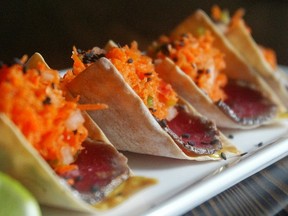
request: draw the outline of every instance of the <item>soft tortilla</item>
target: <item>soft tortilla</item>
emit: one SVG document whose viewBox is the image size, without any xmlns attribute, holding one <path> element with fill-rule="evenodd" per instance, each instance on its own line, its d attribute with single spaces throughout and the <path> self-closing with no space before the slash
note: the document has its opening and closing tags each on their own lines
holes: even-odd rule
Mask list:
<svg viewBox="0 0 288 216">
<path fill-rule="evenodd" d="M 220 158 L 213 155 L 197 155 L 189 156 L 184 153 L 168 134 L 164 131 L 137 94 L 133 90 L 124 80 L 122 76 L 108 59 L 104 58 L 100 58 L 81 73 L 68 84 L 67 87 L 74 97 L 80 94 L 80 103 L 96 103 L 100 102 L 108 105 L 109 109 L 105 110 L 89 111 L 88 112 L 92 119 L 96 121 L 99 126 L 111 141 L 115 145 L 117 149 L 126 151 L 182 159 L 197 160 L 201 161 L 208 160 L 216 160 Z M 226 146 L 232 146 L 224 136 L 220 134 L 224 152 Z M 198 115 L 195 110 L 190 109 L 194 115 Z"/>
<path fill-rule="evenodd" d="M 245 60 L 255 69 L 274 91 L 284 104 L 287 109 L 288 107 L 288 81 L 287 76 L 276 70 L 282 70 L 278 68 L 278 69 L 274 70 L 271 65 L 267 62 L 257 44 L 249 32 L 248 32 L 243 20 L 240 20 L 238 24 L 234 26 L 230 29 L 225 34 L 227 38 L 240 53 Z"/>
<path fill-rule="evenodd" d="M 1 149 L 0 154 L 0 170 L 11 175 L 20 181 L 24 186 L 28 188 L 41 204 L 51 206 L 72 210 L 97 214 L 102 212 L 87 203 L 78 195 L 76 191 L 71 190 L 71 188 L 64 180 L 60 178 L 48 164 L 39 154 L 35 148 L 30 144 L 15 124 L 4 114 L 0 112 L 0 145 Z M 89 139 L 105 145 L 113 146 L 116 152 L 117 151 L 99 127 L 84 110 L 82 114 L 85 120 L 84 126 L 88 129 Z M 127 164 L 127 173 L 112 180 L 110 184 L 105 189 L 105 193 L 106 195 L 123 182 L 124 178 L 126 179 L 133 174 Z M 26 63 L 26 67 L 31 68 L 35 67 L 40 62 L 44 63 L 49 68 L 42 57 L 39 53 L 35 53 Z"/>
<path fill-rule="evenodd" d="M 91 212 L 95 212 L 97 210 L 83 201 L 75 194 L 71 190 L 64 180 L 58 177 L 47 163 L 26 139 L 18 128 L 10 120 L 7 116 L 1 113 L 0 116 L 0 144 L 1 148 L 0 155 L 0 170 L 11 175 L 17 179 L 28 188 L 41 204 L 69 209 L 78 211 Z"/>
<path fill-rule="evenodd" d="M 226 63 L 226 67 L 223 71 L 229 78 L 233 79 L 246 81 L 252 84 L 251 87 L 255 88 L 259 91 L 266 97 L 276 104 L 279 112 L 284 112 L 285 108 L 280 100 L 262 78 L 256 74 L 254 70 L 246 64 L 242 57 L 235 51 L 233 47 L 225 37 L 214 25 L 207 15 L 202 10 L 198 10 L 193 15 L 189 17 L 181 23 L 172 31 L 171 36 L 176 37 L 181 34 L 189 32 L 196 35 L 199 28 L 204 28 L 209 30 L 213 35 L 215 40 L 214 45 L 225 54 Z M 170 60 L 166 58 L 162 61 L 159 61 L 157 65 L 158 69 L 157 71 L 160 75 L 166 82 L 171 83 L 173 87 L 178 93 L 182 97 L 194 106 L 197 110 L 210 119 L 214 120 L 219 127 L 232 128 L 240 128 L 245 129 L 260 126 L 258 125 L 243 125 L 233 121 L 218 108 L 213 103 L 211 99 L 200 90 L 190 78 L 186 75 Z M 165 75 L 161 75 L 161 70 L 166 70 Z"/>
</svg>

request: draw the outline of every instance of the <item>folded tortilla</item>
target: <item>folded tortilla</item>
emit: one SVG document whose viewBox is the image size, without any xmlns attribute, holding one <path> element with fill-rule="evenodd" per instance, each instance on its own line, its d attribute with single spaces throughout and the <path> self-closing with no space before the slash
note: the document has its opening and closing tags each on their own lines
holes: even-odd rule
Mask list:
<svg viewBox="0 0 288 216">
<path fill-rule="evenodd" d="M 233 47 L 225 37 L 214 25 L 207 15 L 201 10 L 199 10 L 179 24 L 171 33 L 171 38 L 176 38 L 181 35 L 186 33 L 190 33 L 193 35 L 197 35 L 200 29 L 205 29 L 210 31 L 214 37 L 214 41 L 213 45 L 221 51 L 225 56 L 226 68 L 221 71 L 226 74 L 229 80 L 242 81 L 245 85 L 249 84 L 249 87 L 261 93 L 267 102 L 267 103 L 271 103 L 271 110 L 266 115 L 255 118 L 240 119 L 230 110 L 221 105 L 221 100 L 219 103 L 215 103 L 197 86 L 193 80 L 188 77 L 172 60 L 168 58 L 162 59 L 156 63 L 156 69 L 162 79 L 171 84 L 178 94 L 205 116 L 206 116 L 216 122 L 217 126 L 227 128 L 240 128 L 244 129 L 251 128 L 270 123 L 274 121 L 279 112 L 284 112 L 285 107 L 272 89 L 267 84 L 243 59 L 235 50 Z"/>
<path fill-rule="evenodd" d="M 274 68 L 268 63 L 263 54 L 258 44 L 253 38 L 251 34 L 248 30 L 243 19 L 239 19 L 238 22 L 224 32 L 225 36 L 229 41 L 241 55 L 245 60 L 248 63 L 252 66 L 255 70 L 268 84 L 272 88 L 276 94 L 280 99 L 287 109 L 288 107 L 288 79 L 286 74 L 278 67 Z"/>
<path fill-rule="evenodd" d="M 167 133 L 168 129 L 165 124 L 161 126 L 151 113 L 147 107 L 136 93 L 125 81 L 121 74 L 111 62 L 106 57 L 100 57 L 72 80 L 72 81 L 66 85 L 73 97 L 80 96 L 79 103 L 97 103 L 101 101 L 110 107 L 106 110 L 100 110 L 96 112 L 92 111 L 88 111 L 88 113 L 104 132 L 107 137 L 115 146 L 118 150 L 129 151 L 143 154 L 147 154 L 174 158 L 203 161 L 206 160 L 217 160 L 221 159 L 221 151 L 227 155 L 239 153 L 238 151 L 223 134 L 218 131 L 213 123 L 202 116 L 193 108 L 189 105 L 183 104 L 186 113 L 194 118 L 199 120 L 199 125 L 206 127 L 208 138 L 208 133 L 212 133 L 215 144 L 222 144 L 222 149 L 217 150 L 212 154 L 197 154 L 184 147 L 185 146 L 179 137 L 174 134 L 172 135 Z"/>
<path fill-rule="evenodd" d="M 101 211 L 96 209 L 94 205 L 100 203 L 116 188 L 128 179 L 131 179 L 132 173 L 127 164 L 127 158 L 121 153 L 119 153 L 96 124 L 84 111 L 83 116 L 85 120 L 85 126 L 88 130 L 89 137 L 84 141 L 83 145 L 84 149 L 79 152 L 76 159 L 72 164 L 76 164 L 79 169 L 57 174 L 26 138 L 22 132 L 4 112 L 0 112 L 0 170 L 12 176 L 20 181 L 23 185 L 29 189 L 41 204 L 51 206 L 78 211 L 97 213 L 101 214 Z M 42 61 L 40 55 L 36 54 L 26 65 L 23 73 L 31 68 L 37 68 L 37 62 Z M 52 74 L 47 74 L 47 79 Z M 44 72 L 40 73 L 45 76 Z"/>
</svg>

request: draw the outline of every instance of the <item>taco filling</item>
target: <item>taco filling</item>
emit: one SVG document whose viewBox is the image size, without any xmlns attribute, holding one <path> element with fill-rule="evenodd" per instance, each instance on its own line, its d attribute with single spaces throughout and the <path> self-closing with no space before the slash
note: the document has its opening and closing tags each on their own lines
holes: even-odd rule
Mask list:
<svg viewBox="0 0 288 216">
<path fill-rule="evenodd" d="M 89 203 L 93 204 L 103 199 L 107 192 L 129 177 L 129 169 L 127 165 L 127 159 L 115 149 L 112 145 L 99 141 L 95 141 L 88 139 L 88 132 L 84 125 L 84 119 L 81 113 L 81 107 L 86 107 L 78 104 L 77 101 L 67 101 L 64 96 L 65 92 L 60 87 L 60 77 L 57 71 L 48 68 L 40 62 L 36 68 L 27 68 L 25 65 L 25 58 L 24 58 L 11 65 L 2 65 L 0 71 L 0 88 L 1 94 L 0 113 L 8 117 L 21 132 L 29 143 L 60 177 L 68 183 L 72 189 L 78 191 L 83 199 Z M 117 178 L 118 184 L 114 183 Z"/>
<path fill-rule="evenodd" d="M 276 112 L 276 107 L 270 102 L 259 92 L 245 82 L 231 79 L 222 71 L 226 66 L 224 54 L 213 45 L 214 37 L 208 30 L 203 29 L 199 29 L 199 33 L 197 37 L 191 34 L 192 33 L 183 34 L 177 38 L 170 38 L 166 36 L 161 36 L 156 45 L 152 48 L 152 52 L 156 53 L 156 58 L 161 59 L 169 58 L 201 89 L 203 93 L 209 97 L 213 102 L 217 106 L 232 119 L 237 122 L 244 124 L 251 124 L 260 123 L 273 116 L 272 114 Z"/>
<path fill-rule="evenodd" d="M 248 34 L 250 35 L 252 31 L 250 27 L 248 27 L 243 18 L 245 14 L 245 10 L 241 8 L 235 11 L 235 12 L 231 17 L 228 10 L 222 10 L 219 6 L 215 5 L 211 8 L 211 14 L 212 18 L 216 23 L 219 28 L 226 34 L 233 30 L 233 28 L 239 28 L 239 24 L 240 25 L 244 24 L 246 32 L 250 33 Z M 259 52 L 270 66 L 275 70 L 276 70 L 277 66 L 277 57 L 275 52 L 273 49 L 257 44 Z"/>
<path fill-rule="evenodd" d="M 187 154 L 212 154 L 221 149 L 222 147 L 219 137 L 219 133 L 215 125 L 209 121 L 198 116 L 194 116 L 187 113 L 187 109 L 185 107 L 179 100 L 177 95 L 172 88 L 170 84 L 165 83 L 158 75 L 155 71 L 154 65 L 151 58 L 145 55 L 138 50 L 138 46 L 136 42 L 132 42 L 130 48 L 129 46 L 119 47 L 112 47 L 107 51 L 97 48 L 87 51 L 78 50 L 74 49 L 72 57 L 74 61 L 73 70 L 68 72 L 64 77 L 67 82 L 71 81 L 76 76 L 98 59 L 105 56 L 116 68 L 122 75 L 125 81 L 136 93 L 141 99 L 150 112 L 159 123 L 162 128 L 167 132 L 182 150 Z"/>
</svg>

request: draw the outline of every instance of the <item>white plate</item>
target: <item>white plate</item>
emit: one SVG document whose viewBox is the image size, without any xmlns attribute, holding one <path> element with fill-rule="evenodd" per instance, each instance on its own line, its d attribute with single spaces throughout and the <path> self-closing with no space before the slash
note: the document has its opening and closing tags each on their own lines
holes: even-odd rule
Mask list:
<svg viewBox="0 0 288 216">
<path fill-rule="evenodd" d="M 280 124 L 271 125 L 251 130 L 227 130 L 222 132 L 227 135 L 233 135 L 232 142 L 243 152 L 248 152 L 248 154 L 242 157 L 236 157 L 223 161 L 200 162 L 180 160 L 123 152 L 128 158 L 130 166 L 136 175 L 144 176 L 154 178 L 158 180 L 158 184 L 148 188 L 134 195 L 122 204 L 108 211 L 104 211 L 100 216 L 143 215 L 151 216 L 166 215 L 179 215 L 184 213 L 199 205 L 205 201 L 273 163 L 288 155 L 288 121 L 284 121 Z M 83 213 L 70 212 L 58 209 L 46 207 L 42 207 L 43 216 L 50 216 L 65 215 L 70 216 L 83 215 Z M 258 143 L 264 143 L 260 148 Z"/>
</svg>

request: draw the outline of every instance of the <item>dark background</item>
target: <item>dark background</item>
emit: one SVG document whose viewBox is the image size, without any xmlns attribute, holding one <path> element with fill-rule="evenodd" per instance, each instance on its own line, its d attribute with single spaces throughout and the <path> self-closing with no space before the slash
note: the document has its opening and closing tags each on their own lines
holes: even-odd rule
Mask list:
<svg viewBox="0 0 288 216">
<path fill-rule="evenodd" d="M 20 57 L 24 54 L 32 55 L 36 51 L 41 53 L 52 68 L 61 69 L 71 67 L 72 61 L 70 58 L 73 44 L 82 49 L 88 49 L 94 46 L 103 47 L 108 40 L 112 39 L 122 45 L 129 43 L 133 40 L 137 40 L 141 49 L 145 49 L 150 42 L 155 39 L 161 34 L 168 33 L 172 28 L 198 8 L 202 9 L 209 13 L 212 5 L 216 3 L 223 8 L 227 8 L 233 13 L 237 8 L 242 7 L 246 9 L 245 20 L 252 30 L 252 34 L 258 43 L 272 48 L 276 51 L 278 58 L 280 64 L 288 65 L 288 1 L 284 0 L 264 1 L 249 0 L 239 1 L 203 1 L 184 0 L 130 1 L 126 0 L 96 1 L 76 1 L 72 0 L 68 1 L 54 1 L 50 0 L 44 1 L 39 0 L 21 1 L 11 1 L 0 2 L 0 22 L 1 26 L 0 43 L 0 60 L 5 61 L 10 61 L 15 57 Z"/>
</svg>

